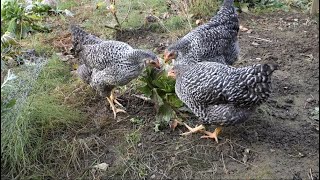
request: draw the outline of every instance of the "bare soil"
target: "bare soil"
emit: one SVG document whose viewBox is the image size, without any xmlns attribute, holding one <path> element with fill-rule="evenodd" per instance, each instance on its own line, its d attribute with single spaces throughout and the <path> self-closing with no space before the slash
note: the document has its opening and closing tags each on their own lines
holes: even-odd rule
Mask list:
<svg viewBox="0 0 320 180">
<path fill-rule="evenodd" d="M 267 14 L 256 15 L 240 13 L 240 23 L 250 31 L 239 33 L 241 52 L 241 57 L 235 66 L 243 66 L 258 63 L 278 63 L 281 69 L 274 73 L 273 84 L 274 89 L 270 99 L 257 110 L 245 123 L 223 129 L 220 140 L 218 144 L 212 140 L 200 139 L 201 133 L 182 138 L 179 134 L 187 130 L 184 126 L 178 127 L 175 131 L 171 131 L 169 126 L 159 132 L 154 132 L 155 111 L 152 104 L 132 95 L 137 93 L 129 89 L 119 97 L 119 101 L 126 107 L 128 115 L 118 114 L 117 120 L 113 119 L 113 115 L 105 100 L 97 98 L 91 101 L 82 108 L 90 117 L 86 125 L 77 132 L 69 135 L 73 140 L 85 142 L 88 146 L 87 151 L 79 152 L 78 166 L 64 174 L 58 176 L 63 177 L 78 177 L 104 179 L 135 179 L 139 178 L 154 179 L 255 179 L 319 179 L 319 122 L 310 117 L 310 110 L 319 105 L 319 33 L 318 24 L 305 14 L 276 12 Z M 135 46 L 142 46 L 162 51 L 171 39 L 164 34 L 160 35 L 149 31 L 138 31 L 116 35 L 117 39 L 128 42 Z M 106 171 L 94 171 L 89 166 L 104 162 L 110 165 Z M 196 118 L 191 116 L 184 121 L 191 125 L 197 125 Z M 142 124 L 135 124 L 129 121 L 135 117 L 142 120 Z M 214 126 L 206 126 L 210 130 L 214 130 Z"/>
</svg>

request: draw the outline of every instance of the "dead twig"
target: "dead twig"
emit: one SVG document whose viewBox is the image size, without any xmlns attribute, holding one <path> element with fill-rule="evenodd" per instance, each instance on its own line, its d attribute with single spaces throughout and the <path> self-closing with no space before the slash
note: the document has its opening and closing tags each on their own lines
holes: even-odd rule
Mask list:
<svg viewBox="0 0 320 180">
<path fill-rule="evenodd" d="M 132 96 L 136 97 L 145 101 L 152 102 L 152 99 L 141 95 L 137 95 L 133 94 Z"/>
<path fill-rule="evenodd" d="M 269 42 L 273 42 L 270 40 L 266 39 L 253 36 L 248 36 L 248 37 L 257 39 L 258 40 Z"/>
<path fill-rule="evenodd" d="M 104 25 L 104 27 L 115 30 L 120 31 L 122 31 L 120 28 L 108 26 L 109 25 Z"/>
<path fill-rule="evenodd" d="M 250 163 L 244 163 L 240 161 L 229 155 L 229 157 L 233 160 L 246 166 L 249 167 L 248 165 L 250 165 L 254 167 L 258 167 L 257 166 Z"/>
<path fill-rule="evenodd" d="M 224 159 L 223 153 L 221 153 L 221 157 L 223 165 L 223 167 L 225 174 L 228 174 L 228 171 L 225 164 Z"/>
<path fill-rule="evenodd" d="M 151 15 L 156 18 L 161 26 L 168 32 L 171 33 L 171 32 L 164 24 L 162 20 L 158 17 L 154 15 Z"/>
<path fill-rule="evenodd" d="M 309 171 L 308 176 L 310 180 L 311 180 L 315 179 L 313 177 L 312 168 L 310 168 Z"/>
</svg>

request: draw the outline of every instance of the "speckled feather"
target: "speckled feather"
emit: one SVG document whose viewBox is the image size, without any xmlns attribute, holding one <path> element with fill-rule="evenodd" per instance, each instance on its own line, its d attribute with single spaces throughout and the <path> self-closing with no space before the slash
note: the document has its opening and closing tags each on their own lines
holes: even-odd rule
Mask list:
<svg viewBox="0 0 320 180">
<path fill-rule="evenodd" d="M 244 121 L 257 106 L 266 101 L 270 94 L 271 90 L 271 77 L 272 73 L 277 67 L 276 65 L 264 64 L 260 64 L 239 68 L 233 67 L 219 63 L 211 62 L 200 62 L 193 66 L 189 66 L 184 64 L 175 64 L 174 69 L 177 78 L 175 88 L 177 95 L 200 119 L 203 123 L 208 124 L 222 125 L 226 126 L 236 124 Z"/>
<path fill-rule="evenodd" d="M 145 64 L 144 60 L 147 58 L 152 59 L 157 59 L 157 56 L 153 52 L 139 49 L 135 49 L 126 43 L 118 41 L 114 41 L 110 40 L 106 41 L 87 33 L 78 27 L 74 27 L 73 32 L 74 35 L 73 40 L 78 42 L 72 42 L 76 46 L 81 65 L 78 68 L 77 72 L 82 80 L 90 85 L 99 92 L 101 96 L 109 96 L 112 89 L 117 86 L 123 86 L 139 76 L 142 71 Z"/>
<path fill-rule="evenodd" d="M 197 62 L 206 61 L 218 62 L 231 65 L 238 59 L 239 49 L 238 41 L 237 36 L 239 29 L 239 23 L 238 16 L 234 7 L 233 6 L 233 0 L 225 0 L 224 3 L 216 15 L 212 17 L 210 21 L 196 28 L 175 43 L 168 47 L 168 51 L 174 50 L 178 50 L 178 56 L 177 60 L 183 60 L 179 57 L 187 57 L 183 58 L 188 64 Z"/>
</svg>

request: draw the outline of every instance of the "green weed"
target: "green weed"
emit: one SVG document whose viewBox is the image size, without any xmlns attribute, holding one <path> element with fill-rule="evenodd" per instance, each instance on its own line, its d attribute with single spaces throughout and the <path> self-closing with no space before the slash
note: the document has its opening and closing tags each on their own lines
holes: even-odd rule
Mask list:
<svg viewBox="0 0 320 180">
<path fill-rule="evenodd" d="M 67 128 L 80 122 L 84 119 L 84 117 L 79 110 L 68 107 L 60 102 L 56 97 L 51 94 L 56 87 L 70 80 L 70 75 L 68 67 L 56 57 L 53 57 L 48 63 L 41 73 L 32 92 L 32 95 L 27 98 L 25 103 L 23 103 L 23 108 L 18 112 L 16 117 L 8 116 L 2 116 L 1 127 L 2 127 L 1 144 L 1 166 L 8 177 L 19 177 L 21 178 L 31 174 L 33 176 L 39 171 L 43 171 L 46 167 L 46 162 L 43 161 L 44 150 L 53 143 L 52 138 L 57 135 L 62 135 Z M 40 170 L 38 166 L 42 167 Z"/>
</svg>

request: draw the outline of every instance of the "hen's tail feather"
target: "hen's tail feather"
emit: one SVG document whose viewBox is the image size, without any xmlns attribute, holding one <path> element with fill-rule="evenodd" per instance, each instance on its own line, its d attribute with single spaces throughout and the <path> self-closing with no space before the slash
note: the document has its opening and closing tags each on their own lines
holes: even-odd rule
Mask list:
<svg viewBox="0 0 320 180">
<path fill-rule="evenodd" d="M 275 70 L 278 70 L 279 66 L 276 64 L 262 64 L 261 67 L 260 71 L 263 75 L 264 74 L 268 76 L 272 74 Z"/>
</svg>

